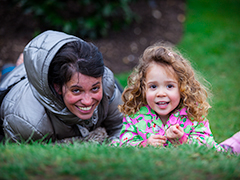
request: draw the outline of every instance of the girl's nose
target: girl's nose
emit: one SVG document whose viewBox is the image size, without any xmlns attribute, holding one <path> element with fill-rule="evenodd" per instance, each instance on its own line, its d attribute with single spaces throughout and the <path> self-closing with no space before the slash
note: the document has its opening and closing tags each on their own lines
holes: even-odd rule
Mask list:
<svg viewBox="0 0 240 180">
<path fill-rule="evenodd" d="M 159 88 L 157 94 L 157 96 L 162 97 L 166 96 L 166 92 L 165 92 L 164 88 Z"/>
</svg>

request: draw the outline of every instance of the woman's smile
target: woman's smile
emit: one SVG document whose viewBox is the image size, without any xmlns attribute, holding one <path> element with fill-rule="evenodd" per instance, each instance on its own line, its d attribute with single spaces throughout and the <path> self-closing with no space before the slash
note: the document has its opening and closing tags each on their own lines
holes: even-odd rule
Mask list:
<svg viewBox="0 0 240 180">
<path fill-rule="evenodd" d="M 85 107 L 77 106 L 80 110 L 84 111 L 88 111 L 94 106 Z"/>
</svg>

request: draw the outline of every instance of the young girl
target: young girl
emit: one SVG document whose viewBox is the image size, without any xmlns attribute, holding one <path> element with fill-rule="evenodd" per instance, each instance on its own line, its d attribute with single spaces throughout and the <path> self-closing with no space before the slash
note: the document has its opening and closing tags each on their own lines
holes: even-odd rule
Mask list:
<svg viewBox="0 0 240 180">
<path fill-rule="evenodd" d="M 128 86 L 122 94 L 123 104 L 119 106 L 120 111 L 124 114 L 123 125 L 120 135 L 120 145 L 143 146 L 151 145 L 156 146 L 168 146 L 186 143 L 197 143 L 201 145 L 204 144 L 210 147 L 214 147 L 219 150 L 226 150 L 215 142 L 209 126 L 209 122 L 206 118 L 210 106 L 207 100 L 208 95 L 207 90 L 197 79 L 194 71 L 189 62 L 181 56 L 182 55 L 170 47 L 157 44 L 146 49 L 143 54 L 137 67 L 129 77 L 128 80 Z"/>
</svg>

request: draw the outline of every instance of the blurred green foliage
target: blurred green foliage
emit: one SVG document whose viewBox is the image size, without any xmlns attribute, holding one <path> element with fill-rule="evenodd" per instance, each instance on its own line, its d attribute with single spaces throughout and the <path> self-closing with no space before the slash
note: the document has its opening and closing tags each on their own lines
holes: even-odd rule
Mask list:
<svg viewBox="0 0 240 180">
<path fill-rule="evenodd" d="M 110 30 L 119 30 L 123 28 L 127 27 L 137 18 L 136 14 L 132 11 L 130 7 L 130 3 L 133 3 L 135 0 L 73 0 L 43 0 L 39 1 L 25 0 L 13 0 L 15 4 L 19 6 L 23 9 L 25 13 L 29 13 L 33 14 L 36 19 L 41 23 L 41 25 L 48 29 L 58 30 L 63 31 L 67 33 L 72 34 L 86 38 L 90 38 L 94 39 L 99 37 L 106 36 Z"/>
</svg>

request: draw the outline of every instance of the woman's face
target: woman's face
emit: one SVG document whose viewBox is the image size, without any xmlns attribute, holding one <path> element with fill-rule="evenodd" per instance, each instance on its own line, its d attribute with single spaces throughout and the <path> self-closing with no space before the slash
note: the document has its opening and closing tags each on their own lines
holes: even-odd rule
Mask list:
<svg viewBox="0 0 240 180">
<path fill-rule="evenodd" d="M 102 98 L 102 77 L 95 78 L 90 76 L 84 75 L 78 72 L 76 72 L 72 77 L 70 81 L 69 81 L 62 87 L 62 91 L 59 93 L 63 95 L 62 96 L 65 104 L 70 111 L 81 119 L 85 120 L 91 118 L 93 114 L 94 110 L 100 102 Z"/>
</svg>

